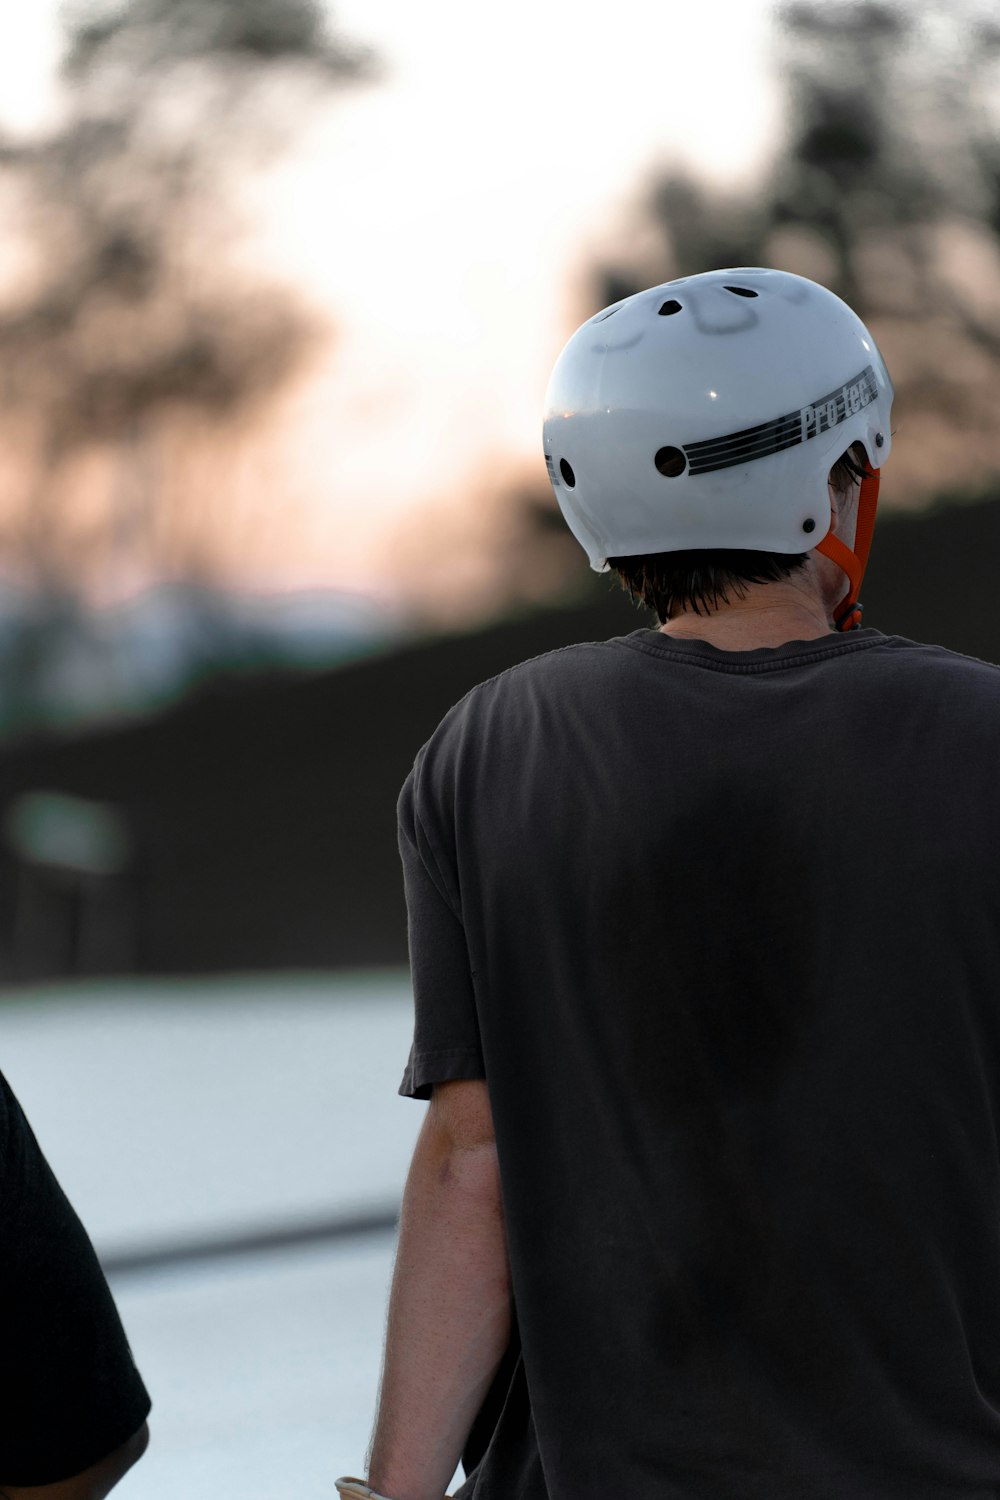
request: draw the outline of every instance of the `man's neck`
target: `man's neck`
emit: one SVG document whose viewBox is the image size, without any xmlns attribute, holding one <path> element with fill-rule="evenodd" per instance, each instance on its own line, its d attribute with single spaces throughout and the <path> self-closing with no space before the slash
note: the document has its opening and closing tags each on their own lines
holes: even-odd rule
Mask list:
<svg viewBox="0 0 1000 1500">
<path fill-rule="evenodd" d="M 738 651 L 777 647 L 794 640 L 809 640 L 836 633 L 824 614 L 822 603 L 797 588 L 789 589 L 778 583 L 751 587 L 746 596 L 705 615 L 689 610 L 679 611 L 659 630 L 667 636 L 702 640 L 723 650 Z"/>
</svg>

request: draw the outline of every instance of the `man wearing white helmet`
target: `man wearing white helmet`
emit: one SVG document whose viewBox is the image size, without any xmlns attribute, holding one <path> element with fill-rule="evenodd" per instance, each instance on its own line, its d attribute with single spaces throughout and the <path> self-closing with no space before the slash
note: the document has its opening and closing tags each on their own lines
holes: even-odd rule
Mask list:
<svg viewBox="0 0 1000 1500">
<path fill-rule="evenodd" d="M 657 614 L 658 626 L 545 654 L 482 682 L 453 707 L 417 755 L 397 805 L 417 1023 L 401 1094 L 431 1100 L 405 1193 L 377 1425 L 366 1480 L 339 1480 L 343 1495 L 439 1500 L 461 1456 L 467 1477 L 457 1494 L 487 1500 L 982 1500 L 1000 1493 L 1000 693 L 996 666 L 861 626 L 858 594 L 873 527 L 879 467 L 890 451 L 892 385 L 871 333 L 824 287 L 778 271 L 743 267 L 643 290 L 588 320 L 566 345 L 551 378 L 544 429 L 546 461 L 561 510 L 596 571 L 611 570 Z"/>
</svg>

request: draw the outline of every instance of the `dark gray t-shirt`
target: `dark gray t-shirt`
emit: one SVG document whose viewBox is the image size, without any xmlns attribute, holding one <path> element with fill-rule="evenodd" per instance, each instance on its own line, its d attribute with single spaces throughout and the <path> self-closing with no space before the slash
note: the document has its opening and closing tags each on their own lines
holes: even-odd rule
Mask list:
<svg viewBox="0 0 1000 1500">
<path fill-rule="evenodd" d="M 570 646 L 519 664 L 467 693 L 419 751 L 398 803 L 416 1012 L 414 1044 L 400 1092 L 425 1099 L 435 1081 L 484 1076 L 490 1085 L 519 1332 L 470 1439 L 462 1496 L 491 1500 L 947 1500 L 996 1500 L 1000 1483 L 1000 667 L 871 629 L 739 653 L 643 628 L 615 640 Z"/>
</svg>

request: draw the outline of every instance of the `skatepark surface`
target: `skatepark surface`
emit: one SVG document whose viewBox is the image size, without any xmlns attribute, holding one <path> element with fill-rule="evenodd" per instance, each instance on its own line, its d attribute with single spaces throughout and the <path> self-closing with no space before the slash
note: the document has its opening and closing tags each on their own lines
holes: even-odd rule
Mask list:
<svg viewBox="0 0 1000 1500">
<path fill-rule="evenodd" d="M 81 982 L 8 989 L 0 1001 L 0 1067 L 17 1095 L 57 1176 L 90 1234 L 109 1276 L 135 1358 L 153 1398 L 149 1452 L 113 1493 L 129 1500 L 334 1500 L 336 1475 L 361 1472 L 373 1418 L 399 1198 L 425 1106 L 396 1095 L 409 1045 L 412 999 L 405 969 L 185 980 Z"/>
</svg>

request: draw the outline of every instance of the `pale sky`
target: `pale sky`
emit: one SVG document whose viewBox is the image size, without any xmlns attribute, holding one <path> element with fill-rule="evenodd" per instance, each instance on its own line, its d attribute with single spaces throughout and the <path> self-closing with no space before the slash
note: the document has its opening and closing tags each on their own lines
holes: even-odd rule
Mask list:
<svg viewBox="0 0 1000 1500">
<path fill-rule="evenodd" d="M 492 13 L 461 0 L 343 0 L 332 13 L 344 36 L 372 46 L 382 63 L 384 81 L 352 87 L 262 196 L 263 234 L 283 269 L 335 317 L 339 336 L 316 380 L 297 397 L 285 455 L 292 508 L 257 582 L 279 585 L 362 582 L 375 546 L 393 536 L 399 520 L 435 501 L 448 503 L 494 487 L 501 469 L 542 475 L 541 407 L 548 374 L 565 339 L 594 308 L 585 299 L 588 266 L 634 235 L 643 182 L 656 168 L 684 163 L 736 185 L 761 165 L 776 129 L 776 100 L 770 72 L 770 0 L 718 0 L 712 5 L 650 5 L 648 0 L 620 0 L 612 7 L 588 7 L 575 0 L 512 0 Z M 34 0 L 5 17 L 0 74 L 0 118 L 23 126 L 43 119 L 55 40 L 53 0 Z"/>
<path fill-rule="evenodd" d="M 336 427 L 351 435 L 330 457 L 331 516 L 370 517 L 353 535 L 362 549 L 368 534 L 436 496 L 476 495 L 506 462 L 542 474 L 541 411 L 547 377 L 563 343 L 589 311 L 585 277 L 597 254 L 628 237 L 618 225 L 640 201 L 639 183 L 657 166 L 685 159 L 735 183 L 754 169 L 776 124 L 766 55 L 768 8 L 758 0 L 719 0 L 711 6 L 649 5 L 648 0 L 621 0 L 611 9 L 558 0 L 509 0 L 494 28 L 466 0 L 433 0 L 420 8 L 395 0 L 348 0 L 337 9 L 346 34 L 367 38 L 385 60 L 387 82 L 346 99 L 288 187 L 276 225 L 303 277 L 328 290 L 341 329 L 328 380 L 315 389 L 317 433 Z"/>
</svg>

